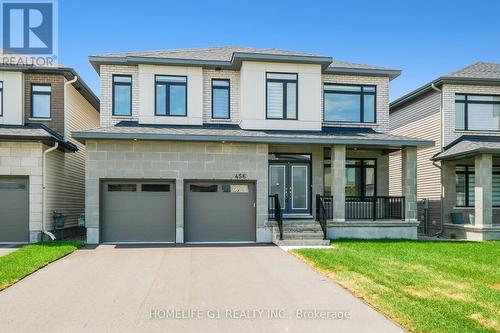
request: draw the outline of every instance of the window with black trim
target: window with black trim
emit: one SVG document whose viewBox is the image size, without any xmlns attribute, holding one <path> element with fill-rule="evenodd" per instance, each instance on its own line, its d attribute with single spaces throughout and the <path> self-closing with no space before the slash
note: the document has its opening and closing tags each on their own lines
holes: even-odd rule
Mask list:
<svg viewBox="0 0 500 333">
<path fill-rule="evenodd" d="M 141 187 L 141 191 L 144 192 L 169 192 L 170 190 L 170 185 L 168 184 L 142 184 Z"/>
<path fill-rule="evenodd" d="M 346 196 L 363 198 L 376 196 L 376 159 L 346 159 L 346 190 L 345 192 Z"/>
<path fill-rule="evenodd" d="M 155 116 L 187 116 L 187 76 L 177 76 L 155 75 Z"/>
<path fill-rule="evenodd" d="M 324 84 L 324 121 L 346 122 L 367 123 L 376 123 L 376 86 L 360 85 L 350 85 Z"/>
<path fill-rule="evenodd" d="M 45 118 L 47 119 L 51 117 L 51 84 L 32 84 L 31 89 L 31 118 Z"/>
<path fill-rule="evenodd" d="M 462 165 L 463 166 L 456 166 L 456 207 L 475 207 L 475 167 Z M 492 184 L 493 192 L 492 194 L 493 206 L 500 206 L 500 167 L 493 167 L 492 178 Z"/>
<path fill-rule="evenodd" d="M 266 117 L 269 119 L 289 119 L 294 120 L 298 119 L 297 111 L 298 109 L 298 75 L 291 73 L 266 73 Z"/>
<path fill-rule="evenodd" d="M 3 116 L 3 83 L 4 82 L 0 81 L 0 116 Z"/>
<path fill-rule="evenodd" d="M 230 119 L 230 79 L 212 79 L 212 119 Z"/>
<path fill-rule="evenodd" d="M 112 112 L 113 116 L 132 116 L 132 76 L 128 75 L 113 75 L 113 91 L 112 102 L 113 108 Z"/>
<path fill-rule="evenodd" d="M 218 188 L 218 186 L 216 185 L 197 185 L 191 184 L 190 187 L 190 192 L 217 192 Z"/>
<path fill-rule="evenodd" d="M 500 96 L 490 95 L 481 95 L 459 94 L 455 94 L 455 129 L 460 130 L 471 130 L 500 131 Z"/>
</svg>

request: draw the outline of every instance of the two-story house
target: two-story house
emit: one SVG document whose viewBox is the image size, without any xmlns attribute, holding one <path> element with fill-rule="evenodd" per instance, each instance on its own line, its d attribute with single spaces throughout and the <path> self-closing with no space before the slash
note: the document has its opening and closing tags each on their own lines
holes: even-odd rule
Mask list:
<svg viewBox="0 0 500 333">
<path fill-rule="evenodd" d="M 390 103 L 390 119 L 391 133 L 397 135 L 402 134 L 435 141 L 437 146 L 420 150 L 418 156 L 418 198 L 427 199 L 427 207 L 423 207 L 423 220 L 426 224 L 424 229 L 431 235 L 441 235 L 445 237 L 479 240 L 500 239 L 500 64 L 482 62 L 478 62 L 450 74 L 439 78 Z M 399 157 L 395 154 L 391 163 L 391 172 L 397 173 L 399 169 Z M 392 178 L 391 194 L 395 195 L 400 194 L 396 178 Z"/>
<path fill-rule="evenodd" d="M 79 215 L 84 213 L 85 157 L 85 146 L 71 137 L 71 131 L 95 128 L 99 123 L 99 100 L 73 69 L 59 66 L 47 67 L 40 67 L 0 64 L 0 243 L 12 243 L 33 242 L 54 237 L 54 228 L 65 230 L 66 235 L 76 228 Z M 54 223 L 54 212 L 60 214 L 56 227 Z"/>
<path fill-rule="evenodd" d="M 416 162 L 417 147 L 433 145 L 430 141 L 389 134 L 389 81 L 401 74 L 396 70 L 337 61 L 329 57 L 271 49 L 257 49 L 242 47 L 214 47 L 210 48 L 125 53 L 90 56 L 90 61 L 101 78 L 100 128 L 72 133 L 87 146 L 86 197 L 87 242 L 91 243 L 108 242 L 271 242 L 323 244 L 326 238 L 360 237 L 365 238 L 417 238 Z M 401 150 L 402 196 L 389 198 L 389 153 Z"/>
</svg>

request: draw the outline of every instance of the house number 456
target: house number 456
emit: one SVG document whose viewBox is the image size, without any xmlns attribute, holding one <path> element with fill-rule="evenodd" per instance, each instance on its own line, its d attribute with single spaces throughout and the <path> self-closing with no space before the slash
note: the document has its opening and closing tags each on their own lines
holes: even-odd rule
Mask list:
<svg viewBox="0 0 500 333">
<path fill-rule="evenodd" d="M 244 173 L 236 173 L 235 175 L 235 179 L 247 179 L 247 175 Z"/>
</svg>

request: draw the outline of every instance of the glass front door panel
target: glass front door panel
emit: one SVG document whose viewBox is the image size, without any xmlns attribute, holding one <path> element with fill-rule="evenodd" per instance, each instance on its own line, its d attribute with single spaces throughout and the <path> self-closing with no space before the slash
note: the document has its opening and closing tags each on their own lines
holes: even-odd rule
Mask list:
<svg viewBox="0 0 500 333">
<path fill-rule="evenodd" d="M 308 165 L 291 165 L 291 202 L 292 210 L 308 210 Z"/>
<path fill-rule="evenodd" d="M 285 209 L 286 181 L 286 165 L 277 164 L 275 165 L 269 165 L 269 194 L 272 195 L 278 194 L 280 203 L 282 208 Z"/>
</svg>

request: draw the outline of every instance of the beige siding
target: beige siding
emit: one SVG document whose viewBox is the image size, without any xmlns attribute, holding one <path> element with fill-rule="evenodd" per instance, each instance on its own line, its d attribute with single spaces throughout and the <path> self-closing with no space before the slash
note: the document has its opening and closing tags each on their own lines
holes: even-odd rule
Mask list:
<svg viewBox="0 0 500 333">
<path fill-rule="evenodd" d="M 390 116 L 391 124 L 391 133 L 401 135 L 434 141 L 436 146 L 418 150 L 417 161 L 417 193 L 418 199 L 429 198 L 429 227 L 437 230 L 440 220 L 441 174 L 439 168 L 430 160 L 434 155 L 440 151 L 440 143 L 441 139 L 440 126 L 441 122 L 439 109 L 440 105 L 440 94 L 437 92 L 432 92 L 413 103 L 406 105 L 399 109 L 392 112 Z M 397 152 L 390 155 L 390 195 L 401 195 L 401 153 Z"/>
<path fill-rule="evenodd" d="M 76 219 L 80 213 L 84 213 L 85 193 L 85 146 L 70 137 L 72 131 L 82 130 L 99 127 L 99 114 L 76 90 L 71 84 L 66 88 L 66 131 L 67 139 L 78 146 L 78 151 L 74 153 L 64 153 L 58 150 L 47 154 L 47 229 L 52 229 L 52 214 L 55 209 L 66 216 L 66 227 L 76 226 Z"/>
</svg>

